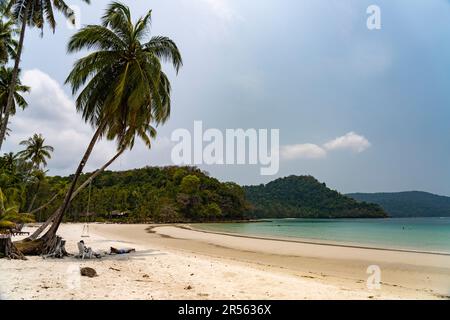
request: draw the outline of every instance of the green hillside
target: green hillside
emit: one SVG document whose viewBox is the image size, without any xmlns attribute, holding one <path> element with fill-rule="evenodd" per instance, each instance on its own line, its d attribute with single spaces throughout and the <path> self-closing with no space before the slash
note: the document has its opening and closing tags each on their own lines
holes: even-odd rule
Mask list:
<svg viewBox="0 0 450 320">
<path fill-rule="evenodd" d="M 360 193 L 348 194 L 348 196 L 360 201 L 370 202 L 378 204 L 386 210 L 390 216 L 395 217 L 450 217 L 450 197 L 440 196 L 434 194 L 423 192 L 414 191 L 410 192 L 388 193 L 372 193 L 374 194 Z"/>
<path fill-rule="evenodd" d="M 214 178 L 208 176 L 199 169 L 190 167 L 148 167 L 144 168 L 118 172 L 106 171 L 96 178 L 92 184 L 89 201 L 89 191 L 88 187 L 73 201 L 68 212 L 67 220 L 83 220 L 83 213 L 88 211 L 96 214 L 89 219 L 100 221 L 111 219 L 117 212 L 126 213 L 126 218 L 120 218 L 124 222 L 193 222 L 238 220 L 243 218 L 248 208 L 243 189 L 239 185 L 232 183 L 223 183 Z M 49 177 L 40 189 L 36 206 L 46 203 L 56 191 L 60 190 L 69 181 L 68 177 Z M 38 216 L 39 220 L 43 220 L 56 210 L 62 201 L 57 201 Z M 89 175 L 82 175 L 81 182 L 86 180 Z"/>
<path fill-rule="evenodd" d="M 257 217 L 264 218 L 381 218 L 387 216 L 386 212 L 379 206 L 375 204 L 363 203 L 358 202 L 335 191 L 328 188 L 326 184 L 318 182 L 314 177 L 308 176 L 289 176 L 289 177 L 278 179 L 265 185 L 253 186 L 244 187 L 248 201 L 253 205 L 252 214 Z"/>
</svg>

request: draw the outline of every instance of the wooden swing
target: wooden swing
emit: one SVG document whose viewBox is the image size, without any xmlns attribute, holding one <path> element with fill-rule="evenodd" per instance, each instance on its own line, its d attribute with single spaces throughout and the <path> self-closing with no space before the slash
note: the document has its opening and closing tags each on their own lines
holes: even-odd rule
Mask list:
<svg viewBox="0 0 450 320">
<path fill-rule="evenodd" d="M 82 238 L 86 238 L 90 237 L 89 228 L 89 218 L 94 215 L 94 214 L 90 212 L 90 206 L 91 194 L 92 186 L 92 182 L 91 180 L 89 184 L 88 199 L 86 213 L 83 214 L 85 218 L 85 224 L 84 224 L 81 236 Z"/>
</svg>

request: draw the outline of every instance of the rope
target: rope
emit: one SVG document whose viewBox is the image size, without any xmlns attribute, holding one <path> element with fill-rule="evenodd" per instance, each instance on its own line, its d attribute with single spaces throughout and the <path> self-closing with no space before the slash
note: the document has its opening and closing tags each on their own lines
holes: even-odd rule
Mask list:
<svg viewBox="0 0 450 320">
<path fill-rule="evenodd" d="M 90 181 L 89 186 L 88 196 L 88 200 L 87 204 L 85 220 L 85 224 L 83 227 L 83 229 L 81 237 L 90 237 L 89 232 L 89 226 L 88 221 L 90 213 L 90 205 L 91 195 L 92 185 L 92 181 Z"/>
</svg>

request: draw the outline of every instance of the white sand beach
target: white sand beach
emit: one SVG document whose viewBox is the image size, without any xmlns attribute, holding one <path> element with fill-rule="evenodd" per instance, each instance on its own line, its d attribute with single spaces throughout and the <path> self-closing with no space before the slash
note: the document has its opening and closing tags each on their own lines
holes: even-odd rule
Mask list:
<svg viewBox="0 0 450 320">
<path fill-rule="evenodd" d="M 97 251 L 108 251 L 111 246 L 122 248 L 127 247 L 134 248 L 138 251 L 129 255 L 104 257 L 100 259 L 82 261 L 72 257 L 60 260 L 31 257 L 26 261 L 0 260 L 0 299 L 448 299 L 450 294 L 450 256 L 442 255 L 358 248 L 239 237 L 229 235 L 208 233 L 171 226 L 90 224 L 90 238 L 83 238 L 88 245 Z M 81 239 L 83 224 L 63 224 L 59 233 L 67 242 L 66 248 L 71 253 L 77 253 L 76 243 Z M 381 288 L 369 290 L 366 283 L 369 276 L 366 271 L 370 265 L 378 265 L 381 271 Z M 80 277 L 79 272 L 80 267 L 93 267 L 99 275 L 94 278 Z"/>
</svg>

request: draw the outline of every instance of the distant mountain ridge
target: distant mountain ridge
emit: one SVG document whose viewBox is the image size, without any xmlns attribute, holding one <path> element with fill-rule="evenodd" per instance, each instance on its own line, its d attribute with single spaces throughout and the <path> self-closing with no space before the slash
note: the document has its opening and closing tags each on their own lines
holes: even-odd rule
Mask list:
<svg viewBox="0 0 450 320">
<path fill-rule="evenodd" d="M 346 195 L 356 200 L 379 204 L 391 217 L 450 217 L 450 197 L 436 195 L 431 193 L 418 191 L 410 191 L 408 192 L 386 193 L 352 193 Z"/>
<path fill-rule="evenodd" d="M 251 213 L 255 218 L 381 218 L 388 217 L 386 213 L 379 205 L 375 204 L 360 202 L 348 197 L 328 188 L 325 183 L 321 183 L 312 176 L 290 176 L 283 178 L 277 179 L 265 185 L 251 186 L 245 186 L 244 188 L 247 199 L 253 206 Z"/>
</svg>

